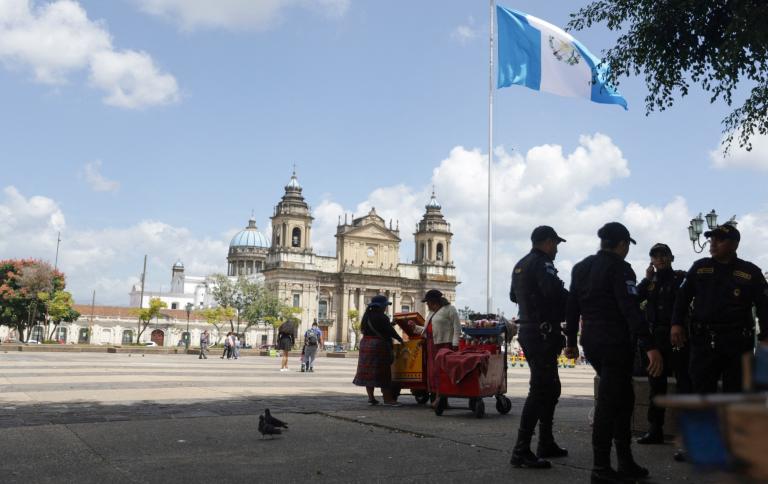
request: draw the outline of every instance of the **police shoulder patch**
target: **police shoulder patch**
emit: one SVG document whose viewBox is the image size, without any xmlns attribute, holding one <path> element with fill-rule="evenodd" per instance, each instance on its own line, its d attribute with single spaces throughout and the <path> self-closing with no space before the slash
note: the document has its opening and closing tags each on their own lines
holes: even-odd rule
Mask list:
<svg viewBox="0 0 768 484">
<path fill-rule="evenodd" d="M 626 282 L 627 290 L 630 295 L 638 295 L 638 291 L 636 286 L 636 282 L 633 280 L 627 280 Z"/>
<path fill-rule="evenodd" d="M 752 275 L 748 273 L 741 271 L 736 270 L 733 273 L 734 276 L 740 278 L 747 280 L 751 280 L 752 279 Z"/>
</svg>

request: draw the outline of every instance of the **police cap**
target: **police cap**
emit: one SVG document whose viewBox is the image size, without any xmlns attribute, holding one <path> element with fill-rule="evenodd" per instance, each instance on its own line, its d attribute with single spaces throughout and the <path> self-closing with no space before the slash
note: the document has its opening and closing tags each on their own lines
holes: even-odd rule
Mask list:
<svg viewBox="0 0 768 484">
<path fill-rule="evenodd" d="M 636 241 L 632 239 L 628 230 L 624 225 L 618 222 L 608 222 L 598 232 L 598 237 L 602 240 L 609 240 L 617 242 L 622 241 L 628 241 L 636 245 Z"/>
<path fill-rule="evenodd" d="M 657 243 L 652 246 L 649 252 L 649 256 L 653 257 L 654 256 L 673 256 L 672 252 L 669 246 L 663 243 Z"/>
<path fill-rule="evenodd" d="M 559 243 L 562 242 L 566 242 L 566 240 L 560 237 L 552 227 L 544 225 L 535 228 L 531 235 L 531 240 L 533 244 L 545 241 L 551 239 Z"/>
<path fill-rule="evenodd" d="M 734 240 L 735 241 L 740 241 L 740 233 L 736 227 L 730 224 L 726 224 L 718 226 L 718 227 L 712 230 L 705 232 L 704 236 L 708 238 L 714 237 L 722 239 Z"/>
</svg>

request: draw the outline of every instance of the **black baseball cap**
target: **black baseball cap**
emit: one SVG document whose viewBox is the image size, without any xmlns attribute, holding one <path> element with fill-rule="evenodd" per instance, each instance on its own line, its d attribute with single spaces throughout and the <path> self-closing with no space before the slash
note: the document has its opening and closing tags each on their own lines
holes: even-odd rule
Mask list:
<svg viewBox="0 0 768 484">
<path fill-rule="evenodd" d="M 666 255 L 670 256 L 673 255 L 671 250 L 669 246 L 663 243 L 657 243 L 652 246 L 649 252 L 649 256 L 660 255 Z"/>
<path fill-rule="evenodd" d="M 531 235 L 531 239 L 532 243 L 542 242 L 546 240 L 550 239 L 554 240 L 559 243 L 562 242 L 566 242 L 566 240 L 560 237 L 552 227 L 544 225 L 535 228 Z"/>
<path fill-rule="evenodd" d="M 382 308 L 392 304 L 388 299 L 386 295 L 377 295 L 373 296 L 368 306 L 371 307 L 378 307 Z"/>
<path fill-rule="evenodd" d="M 426 302 L 432 300 L 441 300 L 444 296 L 442 292 L 436 289 L 431 289 L 426 292 L 423 299 L 422 298 L 422 302 Z"/>
<path fill-rule="evenodd" d="M 636 245 L 636 241 L 632 239 L 628 230 L 624 225 L 618 222 L 608 222 L 598 232 L 598 237 L 602 240 L 609 240 L 617 242 L 622 241 L 628 241 Z"/>
<path fill-rule="evenodd" d="M 705 232 L 704 236 L 708 238 L 715 237 L 723 239 L 727 239 L 731 240 L 740 241 L 740 233 L 736 227 L 730 224 L 723 224 L 712 230 Z"/>
</svg>

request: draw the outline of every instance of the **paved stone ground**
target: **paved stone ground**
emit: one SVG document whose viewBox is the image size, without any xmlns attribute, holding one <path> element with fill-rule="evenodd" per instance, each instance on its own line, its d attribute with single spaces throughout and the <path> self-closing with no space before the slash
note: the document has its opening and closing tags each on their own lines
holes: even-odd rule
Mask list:
<svg viewBox="0 0 768 484">
<path fill-rule="evenodd" d="M 561 370 L 563 396 L 558 407 L 556 427 L 559 442 L 570 449 L 570 457 L 556 460 L 552 471 L 511 470 L 508 460 L 527 386 L 528 368 L 511 368 L 507 379 L 514 410 L 507 416 L 496 414 L 492 399 L 486 399 L 487 417 L 477 420 L 466 408 L 466 400 L 452 399 L 452 407 L 440 418 L 404 394 L 401 408 L 367 406 L 364 390 L 351 384 L 357 360 L 319 358 L 315 373 L 279 372 L 277 358 L 250 357 L 228 362 L 215 357 L 203 361 L 188 355 L 144 355 L 70 353 L 0 353 L 0 482 L 142 482 L 215 482 L 227 480 L 301 482 L 311 480 L 327 482 L 419 482 L 435 477 L 444 482 L 587 482 L 591 463 L 589 413 L 592 406 L 592 370 L 585 366 Z M 655 482 L 724 482 L 724 476 L 694 474 L 688 465 L 671 462 L 672 445 L 635 448 L 636 458 L 651 468 Z M 257 431 L 257 416 L 266 408 L 290 423 L 291 431 L 274 439 L 261 439 Z"/>
</svg>

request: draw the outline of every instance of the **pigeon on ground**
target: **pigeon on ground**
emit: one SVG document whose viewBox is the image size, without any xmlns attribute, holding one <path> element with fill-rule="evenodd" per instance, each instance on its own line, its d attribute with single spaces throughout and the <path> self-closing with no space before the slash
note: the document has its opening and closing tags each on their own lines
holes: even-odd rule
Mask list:
<svg viewBox="0 0 768 484">
<path fill-rule="evenodd" d="M 259 416 L 259 420 L 258 431 L 263 435 L 261 436 L 268 435 L 272 436 L 274 435 L 278 435 L 282 433 L 280 429 L 273 426 L 265 422 L 265 416 Z"/>
<path fill-rule="evenodd" d="M 288 425 L 284 422 L 272 416 L 269 409 L 265 409 L 264 415 L 265 417 L 265 423 L 266 423 L 276 428 L 280 427 L 288 429 Z"/>
</svg>

